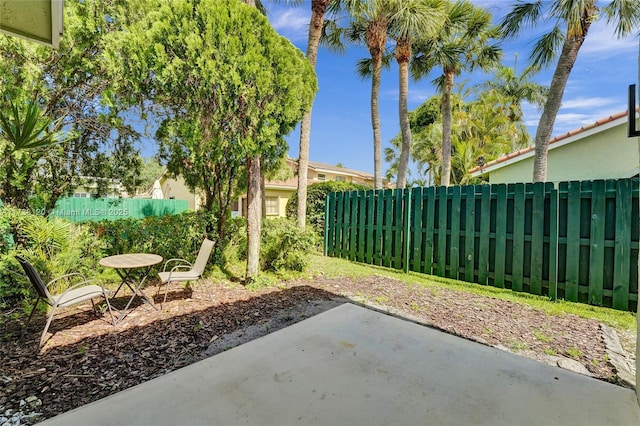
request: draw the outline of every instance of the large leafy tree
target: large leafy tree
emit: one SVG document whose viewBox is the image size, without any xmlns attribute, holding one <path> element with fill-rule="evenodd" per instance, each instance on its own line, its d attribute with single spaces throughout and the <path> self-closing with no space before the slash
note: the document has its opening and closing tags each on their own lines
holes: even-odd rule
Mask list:
<svg viewBox="0 0 640 426">
<path fill-rule="evenodd" d="M 406 177 L 409 161 L 411 146 L 411 131 L 408 110 L 408 94 L 409 64 L 412 54 L 412 44 L 416 39 L 434 37 L 441 28 L 444 22 L 444 0 L 405 0 L 397 3 L 390 21 L 390 33 L 395 42 L 395 55 L 399 68 L 399 119 L 401 131 L 402 145 L 397 170 L 397 188 L 404 188 L 406 183 Z"/>
<path fill-rule="evenodd" d="M 501 58 L 502 52 L 497 41 L 499 34 L 497 30 L 491 23 L 491 15 L 485 10 L 475 6 L 468 0 L 461 0 L 448 5 L 444 28 L 437 36 L 429 39 L 422 40 L 414 46 L 414 55 L 411 67 L 411 71 L 414 78 L 419 79 L 431 73 L 433 69 L 437 67 L 442 69 L 442 74 L 436 80 L 436 84 L 442 94 L 441 110 L 442 114 L 442 158 L 441 185 L 448 186 L 450 182 L 451 170 L 451 148 L 452 118 L 451 95 L 455 82 L 455 77 L 466 71 L 472 71 L 476 69 L 488 70 L 498 65 Z"/>
<path fill-rule="evenodd" d="M 177 0 L 170 2 L 157 1 L 150 8 L 150 12 L 126 33 L 118 34 L 113 43 L 114 49 L 108 58 L 114 73 L 123 71 L 129 78 L 121 80 L 115 92 L 134 99 L 131 95 L 142 93 L 157 107 L 156 113 L 163 119 L 158 131 L 162 157 L 166 160 L 169 172 L 182 175 L 190 188 L 201 190 L 205 196 L 205 208 L 217 213 L 220 236 L 225 234 L 224 225 L 230 203 L 244 180 L 249 196 L 249 210 L 257 209 L 257 227 L 259 239 L 261 157 L 278 158 L 287 151 L 284 136 L 292 130 L 309 107 L 316 89 L 315 73 L 303 54 L 288 41 L 277 34 L 258 10 L 237 0 Z M 251 245 L 248 251 L 247 276 L 250 280 L 257 275 L 258 258 L 251 256 Z"/>
<path fill-rule="evenodd" d="M 601 16 L 614 25 L 617 36 L 626 36 L 640 27 L 640 1 L 611 0 L 607 2 L 600 12 L 596 0 L 539 0 L 516 3 L 502 20 L 500 25 L 506 37 L 516 36 L 522 30 L 551 22 L 549 29 L 537 41 L 530 56 L 531 64 L 536 67 L 549 66 L 557 59 L 556 66 L 549 89 L 549 93 L 539 120 L 535 138 L 535 154 L 533 176 L 533 182 L 546 182 L 548 145 L 567 82 L 580 50 L 587 36 L 592 23 Z"/>
<path fill-rule="evenodd" d="M 18 101 L 24 104 L 18 108 L 26 108 L 29 102 L 38 105 L 43 115 L 58 123 L 62 135 L 59 143 L 20 153 L 22 163 L 32 165 L 21 170 L 20 179 L 23 185 L 21 192 L 25 197 L 36 196 L 31 202 L 42 203 L 36 207 L 50 210 L 59 197 L 70 193 L 79 185 L 89 183 L 96 184 L 96 196 L 105 193 L 111 179 L 116 179 L 132 190 L 136 185 L 140 162 L 135 144 L 139 134 L 124 122 L 117 104 L 104 104 L 102 94 L 117 76 L 108 76 L 100 59 L 104 46 L 104 34 L 121 29 L 135 9 L 122 7 L 123 0 L 95 0 L 88 2 L 77 0 L 67 0 L 65 4 L 65 32 L 58 49 L 54 50 L 0 34 L 0 79 L 2 86 L 0 109 L 8 116 Z"/>
</svg>

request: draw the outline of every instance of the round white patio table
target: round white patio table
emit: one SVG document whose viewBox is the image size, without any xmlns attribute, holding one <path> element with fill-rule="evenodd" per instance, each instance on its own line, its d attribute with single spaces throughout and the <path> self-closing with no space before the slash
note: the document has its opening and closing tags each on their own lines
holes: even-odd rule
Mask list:
<svg viewBox="0 0 640 426">
<path fill-rule="evenodd" d="M 121 281 L 111 300 L 115 298 L 120 290 L 125 284 L 133 293 L 127 304 L 123 310 L 119 310 L 120 314 L 115 322 L 116 324 L 120 321 L 127 315 L 127 311 L 136 296 L 140 297 L 157 311 L 158 309 L 153 302 L 142 290 L 143 285 L 147 278 L 151 267 L 162 262 L 163 257 L 155 254 L 135 253 L 115 255 L 103 258 L 98 262 L 101 266 L 115 269 L 118 274 L 121 278 Z"/>
</svg>

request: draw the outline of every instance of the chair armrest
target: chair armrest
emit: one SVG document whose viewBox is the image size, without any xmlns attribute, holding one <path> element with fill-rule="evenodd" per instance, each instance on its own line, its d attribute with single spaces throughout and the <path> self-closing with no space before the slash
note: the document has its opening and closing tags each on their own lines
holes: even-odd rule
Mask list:
<svg viewBox="0 0 640 426">
<path fill-rule="evenodd" d="M 184 259 L 177 258 L 173 258 L 166 261 L 163 268 L 163 272 L 166 272 L 167 265 L 168 265 L 172 262 L 180 262 L 181 264 L 173 267 L 172 271 L 177 268 L 180 267 L 186 267 L 184 266 L 192 267 L 191 263 Z"/>
<path fill-rule="evenodd" d="M 76 288 L 85 286 L 90 283 L 96 282 L 99 280 L 95 279 L 86 279 L 82 281 L 70 286 L 62 293 L 58 296 L 62 296 L 74 289 Z M 103 283 L 98 283 L 99 287 L 101 287 L 103 295 L 107 296 L 107 294 L 111 293 L 111 290 L 105 288 L 102 284 Z M 74 274 L 66 274 L 69 275 L 82 275 L 78 273 Z M 63 277 L 58 277 L 61 278 Z"/>
<path fill-rule="evenodd" d="M 60 276 L 53 279 L 47 283 L 47 288 L 48 288 L 53 284 L 58 281 L 62 279 L 66 279 L 69 280 L 69 278 L 74 276 L 78 276 L 82 277 L 83 281 L 87 281 L 83 274 L 79 273 L 75 272 L 77 273 L 71 273 Z"/>
</svg>

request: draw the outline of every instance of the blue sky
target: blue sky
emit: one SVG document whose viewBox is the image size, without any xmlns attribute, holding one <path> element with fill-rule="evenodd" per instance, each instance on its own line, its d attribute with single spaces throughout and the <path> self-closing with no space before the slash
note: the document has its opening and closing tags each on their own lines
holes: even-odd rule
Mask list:
<svg viewBox="0 0 640 426">
<path fill-rule="evenodd" d="M 317 70 L 319 89 L 313 108 L 310 154 L 310 160 L 332 164 L 342 163 L 346 167 L 373 173 L 373 147 L 370 114 L 370 80 L 361 80 L 355 73 L 355 62 L 369 54 L 364 48 L 350 47 L 345 55 L 338 55 L 323 47 L 319 53 Z M 616 39 L 612 28 L 603 19 L 594 23 L 581 50 L 566 87 L 562 106 L 557 117 L 553 133 L 555 136 L 591 123 L 608 116 L 626 110 L 628 85 L 638 82 L 638 38 Z M 270 22 L 279 33 L 289 39 L 304 52 L 306 48 L 307 33 L 310 16 L 310 0 L 299 6 L 287 6 L 267 0 Z M 383 149 L 398 132 L 398 78 L 397 65 L 393 63 L 391 69 L 383 72 L 380 95 L 380 109 Z M 524 68 L 534 42 L 542 31 L 531 31 L 503 44 L 504 56 L 502 64 L 513 67 L 516 54 L 518 74 Z M 430 81 L 438 75 L 435 74 L 418 82 L 410 81 L 409 94 L 409 110 L 413 109 L 436 93 Z M 476 4 L 489 9 L 496 21 L 503 17 L 512 1 L 506 0 L 476 0 Z M 529 132 L 534 135 L 540 113 L 534 107 L 525 104 L 523 108 Z M 299 132 L 295 131 L 287 139 L 290 145 L 289 156 L 298 157 Z M 549 85 L 555 64 L 533 78 L 541 84 Z M 456 82 L 468 81 L 467 86 L 486 80 L 491 76 L 479 75 L 460 76 Z M 383 173 L 388 168 L 385 163 Z"/>
</svg>

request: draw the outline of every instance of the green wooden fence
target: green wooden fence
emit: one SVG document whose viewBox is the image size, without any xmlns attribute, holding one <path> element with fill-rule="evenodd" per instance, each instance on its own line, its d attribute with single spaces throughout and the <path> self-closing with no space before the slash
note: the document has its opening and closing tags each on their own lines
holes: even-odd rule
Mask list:
<svg viewBox="0 0 640 426">
<path fill-rule="evenodd" d="M 424 273 L 540 295 L 635 312 L 638 299 L 638 281 L 637 277 L 639 238 L 638 179 L 600 181 L 564 182 L 556 187 L 551 183 L 416 188 L 401 190 L 357 191 L 328 194 L 325 215 L 325 254 L 365 263 Z"/>
<path fill-rule="evenodd" d="M 102 198 L 97 199 L 89 198 L 74 198 L 71 197 L 58 199 L 54 209 L 48 214 L 53 217 L 61 217 L 69 220 L 73 222 L 92 221 L 97 221 L 105 219 L 112 220 L 131 218 L 139 219 L 149 216 L 161 216 L 169 214 L 178 214 L 188 209 L 188 202 L 184 200 L 131 199 L 133 198 L 116 199 Z"/>
</svg>

